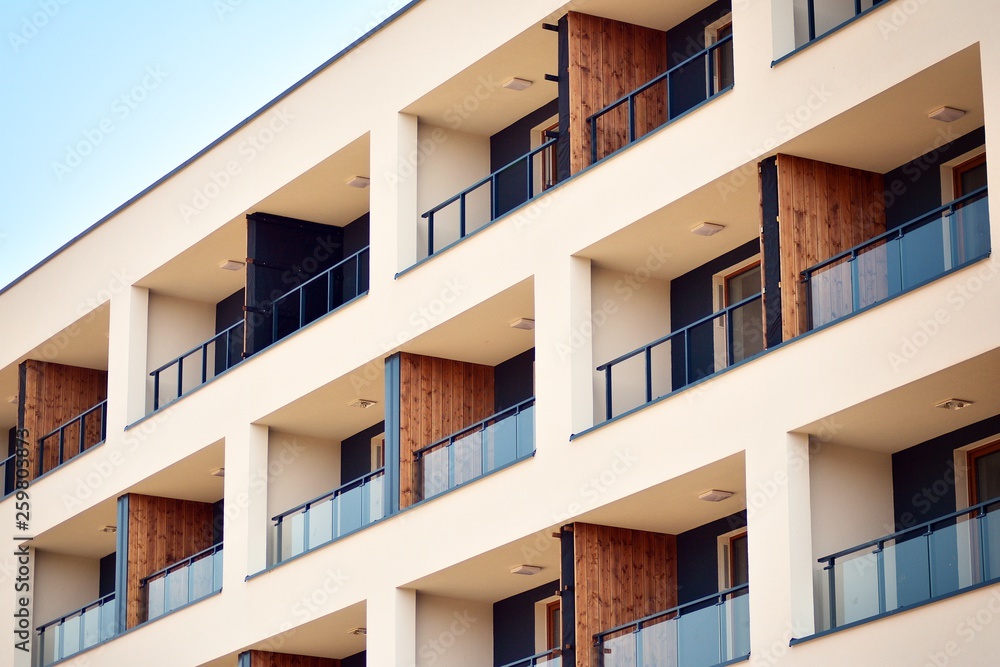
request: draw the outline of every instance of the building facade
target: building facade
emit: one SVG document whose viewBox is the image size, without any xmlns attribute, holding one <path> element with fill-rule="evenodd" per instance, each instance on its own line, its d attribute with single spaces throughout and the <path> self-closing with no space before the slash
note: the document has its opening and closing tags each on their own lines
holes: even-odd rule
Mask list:
<svg viewBox="0 0 1000 667">
<path fill-rule="evenodd" d="M 0 560 L 0 613 L 12 627 L 0 649 L 1 664 L 241 667 L 470 667 L 702 665 L 989 665 L 1000 651 L 1000 344 L 1000 268 L 993 256 L 987 136 L 1000 109 L 1000 9 L 990 0 L 605 0 L 476 2 L 417 0 L 1 292 L 0 425 L 9 433 L 0 517 L 10 549 Z"/>
</svg>

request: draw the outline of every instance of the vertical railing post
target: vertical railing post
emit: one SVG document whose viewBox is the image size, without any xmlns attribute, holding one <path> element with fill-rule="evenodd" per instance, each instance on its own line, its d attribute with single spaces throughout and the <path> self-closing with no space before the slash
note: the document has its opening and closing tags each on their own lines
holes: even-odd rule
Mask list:
<svg viewBox="0 0 1000 667">
<path fill-rule="evenodd" d="M 204 384 L 208 379 L 207 375 L 208 361 L 208 347 L 212 340 L 202 346 L 202 364 L 201 383 Z M 214 339 L 211 339 L 216 341 L 216 347 L 218 344 L 218 338 Z"/>
<path fill-rule="evenodd" d="M 628 111 L 628 145 L 636 140 L 636 115 L 635 100 L 636 96 L 634 94 L 630 94 L 627 101 Z"/>
<path fill-rule="evenodd" d="M 884 548 L 884 543 L 880 541 L 877 545 L 875 552 L 876 557 L 877 575 L 877 589 L 879 613 L 883 615 L 886 611 L 887 602 L 886 599 L 886 582 L 885 571 Z"/>
<path fill-rule="evenodd" d="M 527 159 L 526 169 L 527 175 L 527 199 L 529 200 L 533 198 L 534 194 L 533 188 L 534 168 L 534 154 L 529 152 Z M 545 139 L 543 132 L 543 144 Z"/>
<path fill-rule="evenodd" d="M 183 364 L 184 358 L 180 357 L 178 360 L 177 383 L 177 398 L 180 398 L 183 392 Z"/>
<path fill-rule="evenodd" d="M 684 348 L 685 370 L 685 386 L 687 386 L 690 382 L 690 328 L 684 328 Z"/>
<path fill-rule="evenodd" d="M 78 447 L 77 455 L 81 454 L 85 451 L 87 417 L 90 413 L 85 413 L 80 417 L 79 424 Z"/>
<path fill-rule="evenodd" d="M 336 493 L 334 493 L 331 498 L 331 531 L 332 539 L 336 539 L 339 534 L 341 524 L 340 517 L 340 509 L 342 504 L 340 501 L 340 496 Z"/>
<path fill-rule="evenodd" d="M 725 609 L 724 596 L 720 595 L 716 603 L 717 613 L 717 621 L 719 630 L 717 658 L 717 663 L 723 663 L 726 659 L 726 654 L 725 650 L 726 642 Z"/>
<path fill-rule="evenodd" d="M 600 117 L 596 116 L 591 119 L 590 135 L 591 133 L 591 164 L 595 164 L 598 160 L 597 143 L 597 123 Z"/>
<path fill-rule="evenodd" d="M 854 0 L 855 12 L 855 16 L 861 14 L 862 10 L 862 4 L 861 0 Z"/>
<path fill-rule="evenodd" d="M 636 629 L 633 634 L 635 642 L 636 667 L 641 667 L 645 664 L 642 637 L 642 625 L 637 622 Z"/>
<path fill-rule="evenodd" d="M 467 228 L 466 221 L 466 192 L 462 192 L 459 197 L 459 237 L 460 239 L 465 237 Z"/>
<path fill-rule="evenodd" d="M 298 300 L 299 304 L 298 313 L 298 326 L 296 331 L 300 329 L 304 326 L 305 320 L 306 300 L 304 287 L 301 286 L 297 288 L 298 290 Z"/>
<path fill-rule="evenodd" d="M 646 402 L 648 403 L 652 401 L 652 363 L 651 356 L 652 347 L 645 347 L 645 364 L 646 384 L 645 388 L 646 392 Z"/>
<path fill-rule="evenodd" d="M 725 325 L 727 342 L 726 349 L 726 368 L 735 362 L 734 339 L 734 316 L 735 310 L 727 310 L 722 317 Z M 722 369 L 714 369 L 717 371 Z"/>
<path fill-rule="evenodd" d="M 929 598 L 934 598 L 934 589 L 933 574 L 934 570 L 933 557 L 933 551 L 931 547 L 931 537 L 933 534 L 933 529 L 931 525 L 928 524 L 927 531 L 924 535 L 926 548 L 928 567 L 928 594 Z"/>
<path fill-rule="evenodd" d="M 979 530 L 980 549 L 979 550 L 981 574 L 980 582 L 984 582 L 990 580 L 989 563 L 989 551 L 988 532 L 986 506 L 984 505 L 979 510 L 976 519 Z"/>
<path fill-rule="evenodd" d="M 427 214 L 428 220 L 428 257 L 434 254 L 434 212 L 432 211 Z M 460 223 L 462 218 L 460 217 Z"/>
<path fill-rule="evenodd" d="M 160 372 L 156 370 L 153 374 L 154 378 L 154 398 L 153 396 L 154 411 L 158 409 L 159 405 L 160 383 Z"/>
<path fill-rule="evenodd" d="M 58 431 L 58 453 L 57 466 L 63 463 L 65 456 L 64 450 L 65 442 L 65 428 L 61 427 Z M 43 465 L 43 471 L 44 469 L 44 463 Z"/>
<path fill-rule="evenodd" d="M 455 476 L 455 463 L 454 440 L 450 438 L 448 444 L 446 445 L 448 453 L 448 484 L 447 489 L 452 489 L 456 483 L 454 482 Z"/>
<path fill-rule="evenodd" d="M 605 368 L 606 388 L 605 386 L 606 409 L 606 419 L 611 420 L 613 412 L 612 404 L 613 406 L 612 397 L 612 367 L 609 363 Z"/>
<path fill-rule="evenodd" d="M 105 400 L 101 405 L 100 437 L 101 443 L 107 439 L 107 401 Z"/>
<path fill-rule="evenodd" d="M 232 327 L 227 330 L 226 334 L 225 361 L 225 366 L 224 370 L 228 370 L 231 366 L 231 359 L 232 337 L 233 332 L 236 327 Z"/>
<path fill-rule="evenodd" d="M 715 93 L 715 68 L 714 64 L 715 48 L 713 44 L 706 51 L 706 99 L 710 99 Z"/>
<path fill-rule="evenodd" d="M 310 518 L 311 505 L 307 504 L 304 509 L 303 514 L 303 534 L 302 538 L 303 552 L 309 551 L 310 547 L 309 541 L 310 527 Z"/>
<path fill-rule="evenodd" d="M 830 618 L 830 629 L 837 628 L 836 588 L 835 559 L 831 557 L 826 568 L 827 572 L 828 588 L 828 606 Z"/>
<path fill-rule="evenodd" d="M 275 563 L 280 563 L 282 560 L 282 525 L 283 517 L 279 516 L 276 521 L 275 528 L 276 532 L 276 536 L 275 540 L 276 544 Z"/>
<path fill-rule="evenodd" d="M 334 308 L 334 289 L 333 270 L 327 270 L 327 305 L 326 312 L 331 312 Z"/>
<path fill-rule="evenodd" d="M 808 32 L 809 42 L 816 38 L 815 15 L 815 11 L 814 0 L 807 0 L 807 12 Z"/>
<path fill-rule="evenodd" d="M 850 272 L 852 287 L 852 312 L 857 312 L 860 308 L 860 283 L 859 285 L 860 275 L 858 269 L 857 252 L 853 250 L 851 257 L 848 261 Z"/>
</svg>

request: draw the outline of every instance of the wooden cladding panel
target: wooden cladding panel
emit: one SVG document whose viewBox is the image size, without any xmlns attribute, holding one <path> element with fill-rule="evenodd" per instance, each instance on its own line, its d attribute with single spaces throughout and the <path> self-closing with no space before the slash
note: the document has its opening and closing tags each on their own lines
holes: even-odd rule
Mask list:
<svg viewBox="0 0 1000 667">
<path fill-rule="evenodd" d="M 341 661 L 336 659 L 253 650 L 250 653 L 250 667 L 340 667 Z"/>
<path fill-rule="evenodd" d="M 415 451 L 494 414 L 494 369 L 488 366 L 406 353 L 400 353 L 400 505 L 405 508 L 416 501 L 414 485 L 414 455 Z"/>
<path fill-rule="evenodd" d="M 574 530 L 576 628 L 577 667 L 596 667 L 597 663 L 592 653 L 594 634 L 677 605 L 676 537 L 671 535 L 589 524 L 575 523 Z"/>
<path fill-rule="evenodd" d="M 126 627 L 131 628 L 145 620 L 144 594 L 140 587 L 141 579 L 213 545 L 213 504 L 135 494 L 129 494 L 126 602 Z"/>
<path fill-rule="evenodd" d="M 785 341 L 806 331 L 808 322 L 807 286 L 800 282 L 800 272 L 885 231 L 884 177 L 880 174 L 788 155 L 779 154 L 777 158 L 783 337 Z M 827 289 L 816 292 L 814 310 L 826 314 L 850 312 L 852 290 L 846 262 L 841 269 L 827 272 L 824 279 L 830 281 Z M 866 304 L 887 294 L 885 271 L 885 248 L 868 253 L 859 265 L 861 301 Z"/>
<path fill-rule="evenodd" d="M 657 30 L 576 12 L 568 12 L 569 49 L 569 120 L 571 173 L 576 173 L 591 163 L 591 131 L 587 120 L 589 116 L 634 90 L 667 69 L 666 33 Z M 636 138 L 663 124 L 667 120 L 666 83 L 658 83 L 636 98 Z M 603 116 L 598 123 L 598 156 L 601 157 L 627 144 L 628 114 L 627 103 Z"/>
<path fill-rule="evenodd" d="M 35 360 L 25 360 L 19 367 L 20 428 L 28 429 L 31 446 L 29 462 L 32 479 L 59 465 L 57 437 L 47 441 L 44 453 L 39 452 L 39 439 L 107 398 L 107 371 L 77 367 Z M 66 429 L 63 456 L 64 461 L 80 453 L 80 438 L 79 425 Z M 84 437 L 84 449 L 101 441 L 99 414 L 95 413 L 92 417 L 88 417 Z"/>
</svg>

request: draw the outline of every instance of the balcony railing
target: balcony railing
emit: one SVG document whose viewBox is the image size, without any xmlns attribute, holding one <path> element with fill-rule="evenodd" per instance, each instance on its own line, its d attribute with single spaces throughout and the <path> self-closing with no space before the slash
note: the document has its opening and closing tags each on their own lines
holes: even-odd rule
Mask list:
<svg viewBox="0 0 1000 667">
<path fill-rule="evenodd" d="M 385 517 L 385 505 L 384 468 L 380 468 L 341 486 L 334 490 L 273 517 L 276 535 L 275 548 L 275 559 L 278 563 L 337 539 Z"/>
<path fill-rule="evenodd" d="M 91 447 L 105 441 L 107 432 L 107 402 L 106 399 L 38 439 L 39 455 L 39 467 L 36 476 L 52 470 Z"/>
<path fill-rule="evenodd" d="M 989 255 L 990 243 L 987 187 L 984 187 L 802 271 L 802 281 L 807 285 L 809 329 L 818 327 L 920 286 Z"/>
<path fill-rule="evenodd" d="M 728 664 L 747 659 L 750 651 L 749 616 L 749 585 L 742 585 L 596 634 L 594 640 L 597 667 L 639 667 L 669 665 L 680 667 L 697 667 Z"/>
<path fill-rule="evenodd" d="M 44 667 L 88 649 L 115 636 L 118 632 L 115 595 L 113 593 L 38 628 L 39 666 Z"/>
<path fill-rule="evenodd" d="M 276 342 L 368 291 L 368 267 L 369 247 L 365 247 L 275 299 L 272 303 L 272 342 Z"/>
<path fill-rule="evenodd" d="M 641 86 L 588 117 L 587 122 L 590 128 L 591 164 L 627 146 L 643 135 L 673 120 L 692 108 L 731 88 L 733 84 L 731 72 L 733 64 L 732 35 L 728 35 L 647 82 Z M 704 66 L 704 96 L 699 102 L 683 104 L 676 100 L 675 87 L 681 77 L 690 78 L 690 73 L 700 62 Z M 626 132 L 610 133 L 619 139 L 620 145 L 604 146 L 604 150 L 600 150 L 598 121 L 623 106 L 627 104 L 627 115 L 623 121 L 616 112 L 609 120 L 618 128 L 625 127 Z M 657 107 L 662 99 L 666 99 L 666 110 L 661 122 L 655 122 L 653 109 Z M 644 101 L 645 112 L 641 131 L 637 122 L 637 101 Z M 659 89 L 661 83 L 666 91 Z"/>
<path fill-rule="evenodd" d="M 16 482 L 17 454 L 13 454 L 0 461 L 0 481 L 0 491 L 2 491 L 1 499 L 11 494 L 16 490 Z"/>
<path fill-rule="evenodd" d="M 806 0 L 808 41 L 811 42 L 839 29 L 862 14 L 885 1 L 886 0 L 818 0 L 821 11 L 819 16 L 817 12 L 817 0 Z"/>
<path fill-rule="evenodd" d="M 536 667 L 543 664 L 546 667 L 561 667 L 562 663 L 561 652 L 558 648 L 540 653 L 518 660 L 503 665 L 502 667 Z"/>
<path fill-rule="evenodd" d="M 464 190 L 421 215 L 428 221 L 428 236 L 427 255 L 432 256 L 435 251 L 435 216 L 457 202 L 458 241 L 468 234 L 467 210 L 470 196 L 484 186 L 489 185 L 489 219 L 476 226 L 476 228 L 494 220 L 506 211 L 500 211 L 499 194 L 500 181 L 504 173 L 522 163 L 526 164 L 525 201 L 533 199 L 544 188 L 536 188 L 534 158 L 556 144 L 558 138 L 551 138 L 529 152 L 497 170 Z"/>
<path fill-rule="evenodd" d="M 752 356 L 762 350 L 763 334 L 762 314 L 758 305 L 763 294 L 757 294 L 740 301 L 597 367 L 597 371 L 605 373 L 605 417 L 608 421 L 614 417 L 613 371 L 616 366 L 637 375 L 641 372 L 643 378 L 644 400 L 640 400 L 635 407 L 649 403 L 659 396 L 664 395 Z M 644 363 L 641 371 L 637 368 L 621 368 L 623 363 L 641 356 Z M 704 366 L 696 360 L 700 356 L 708 357 L 708 365 Z M 682 364 L 683 372 L 678 368 L 674 368 L 672 364 Z"/>
<path fill-rule="evenodd" d="M 245 321 L 240 321 L 217 334 L 207 341 L 154 370 L 150 374 L 154 380 L 153 399 L 153 410 L 159 409 L 160 405 L 177 399 L 213 378 L 216 374 L 236 365 L 243 360 L 242 352 L 245 328 Z M 161 393 L 162 375 L 173 368 L 174 375 L 172 398 L 166 401 L 160 401 Z M 191 375 L 185 376 L 185 362 L 193 362 L 201 365 L 196 367 L 200 372 L 192 382 Z"/>
<path fill-rule="evenodd" d="M 414 485 L 417 500 L 426 500 L 530 456 L 535 452 L 534 431 L 534 397 L 486 419 L 482 420 L 415 452 Z"/>
<path fill-rule="evenodd" d="M 147 622 L 221 590 L 222 586 L 223 544 L 220 542 L 191 556 L 170 565 L 140 580 L 140 590 L 145 600 Z"/>
<path fill-rule="evenodd" d="M 828 630 L 878 617 L 887 613 L 933 601 L 979 585 L 1000 580 L 1000 497 L 818 559 L 826 571 L 826 617 L 820 625 L 821 630 Z"/>
</svg>

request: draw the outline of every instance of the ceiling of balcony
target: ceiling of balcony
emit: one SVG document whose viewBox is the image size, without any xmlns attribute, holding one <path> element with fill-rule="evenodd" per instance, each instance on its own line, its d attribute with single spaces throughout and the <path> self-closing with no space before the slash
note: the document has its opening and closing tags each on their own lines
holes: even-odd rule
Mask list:
<svg viewBox="0 0 1000 667">
<path fill-rule="evenodd" d="M 365 134 L 273 193 L 248 208 L 225 225 L 138 281 L 137 285 L 162 294 L 214 304 L 245 285 L 245 271 L 226 271 L 219 268 L 220 263 L 230 259 L 244 261 L 247 255 L 246 215 L 255 212 L 265 212 L 335 226 L 344 226 L 369 211 L 369 190 L 346 186 L 346 182 L 354 176 L 369 176 L 369 135 Z"/>
</svg>

